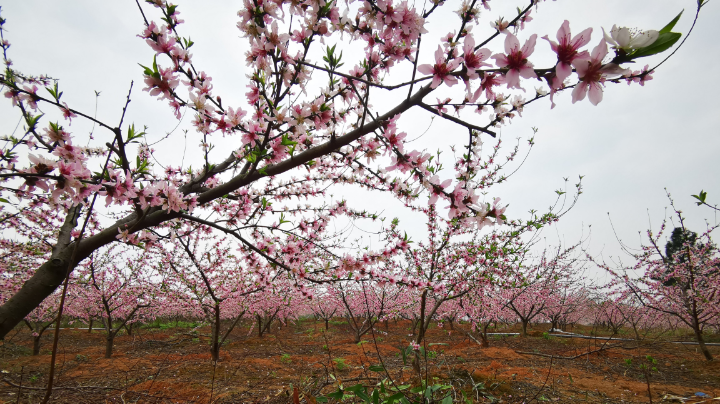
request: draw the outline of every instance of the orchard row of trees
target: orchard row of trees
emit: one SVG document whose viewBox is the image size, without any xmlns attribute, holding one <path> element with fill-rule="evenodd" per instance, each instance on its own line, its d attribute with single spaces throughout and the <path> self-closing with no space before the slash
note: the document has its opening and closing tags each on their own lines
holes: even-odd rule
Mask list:
<svg viewBox="0 0 720 404">
<path fill-rule="evenodd" d="M 405 248 L 406 261 L 395 260 L 394 265 L 410 269 L 404 273 L 397 269 L 391 277 L 367 277 L 359 273 L 349 279 L 317 284 L 298 284 L 273 267 L 247 266 L 248 256 L 233 251 L 231 239 L 215 235 L 207 226 L 198 226 L 192 234 L 156 241 L 152 246 L 142 249 L 129 244 L 116 244 L 97 251 L 72 274 L 66 293 L 63 315 L 89 325 L 100 324 L 106 335 L 106 357 L 111 357 L 115 336 L 123 330 L 130 334 L 134 326 L 160 319 L 182 319 L 198 321 L 211 327 L 211 359 L 218 360 L 221 348 L 238 324 L 250 322 L 260 337 L 274 324 L 310 315 L 323 322 L 326 330 L 333 318 L 344 317 L 356 343 L 382 330 L 381 323 L 401 319 L 410 320 L 413 346 L 421 346 L 430 324 L 446 325 L 453 331 L 457 322 L 469 323 L 483 346 L 488 344 L 488 331 L 493 324 L 519 324 L 522 336 L 526 334 L 530 323 L 547 322 L 553 331 L 577 324 L 601 324 L 615 335 L 629 333 L 638 339 L 686 330 L 693 332 L 706 359 L 712 359 L 702 336 L 709 331 L 720 333 L 720 308 L 717 295 L 720 257 L 708 234 L 698 235 L 680 226 L 674 230 L 663 251 L 656 249 L 659 237 L 655 234 L 632 269 L 638 278 L 607 267 L 617 275 L 609 285 L 589 285 L 583 279 L 583 268 L 587 263 L 580 244 L 546 251 L 535 256 L 522 249 L 508 254 L 495 243 L 487 249 L 486 262 L 477 269 L 476 280 L 437 277 L 430 269 L 427 278 L 439 280 L 423 284 L 408 275 L 433 266 L 418 260 L 424 255 L 443 256 L 446 246 L 432 247 L 430 242 Z M 4 292 L 9 295 L 29 276 L 28 257 L 43 255 L 30 243 L 15 244 L 4 239 L 7 262 Z M 41 336 L 57 319 L 61 292 L 56 292 L 23 320 L 34 336 L 33 354 L 39 353 Z M 435 260 L 460 266 L 451 255 Z M 498 271 L 493 269 L 498 262 L 513 262 Z"/>
</svg>

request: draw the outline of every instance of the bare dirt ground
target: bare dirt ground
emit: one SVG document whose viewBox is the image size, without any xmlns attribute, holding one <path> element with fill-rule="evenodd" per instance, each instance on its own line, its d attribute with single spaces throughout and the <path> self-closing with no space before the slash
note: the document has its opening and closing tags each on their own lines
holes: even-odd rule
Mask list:
<svg viewBox="0 0 720 404">
<path fill-rule="evenodd" d="M 261 337 L 247 325 L 235 330 L 222 350 L 220 361 L 214 366 L 209 353 L 209 327 L 199 328 L 140 329 L 131 336 L 123 335 L 116 338 L 115 353 L 111 359 L 104 359 L 104 333 L 100 330 L 62 330 L 57 365 L 59 375 L 51 402 L 76 404 L 87 403 L 292 403 L 294 388 L 298 389 L 300 403 L 314 403 L 314 398 L 337 390 L 338 380 L 346 387 L 358 384 L 373 386 L 388 375 L 368 370 L 371 365 L 383 364 L 396 383 L 418 385 L 418 377 L 398 353 L 410 342 L 409 322 L 390 322 L 389 326 L 380 325 L 374 333 L 365 335 L 361 344 L 355 343 L 348 327 L 341 321 L 333 322 L 325 333 L 323 322 L 305 321 L 287 325 Z M 442 328 L 431 328 L 427 337 L 427 360 L 421 363 L 423 377 L 431 384 L 453 384 L 457 402 L 462 402 L 461 391 L 473 402 L 649 403 L 647 383 L 641 365 L 648 363 L 646 356 L 651 355 L 656 362 L 648 367 L 653 402 L 671 402 L 672 397 L 692 397 L 688 402 L 720 402 L 709 399 L 720 396 L 720 347 L 710 347 L 718 360 L 706 362 L 694 347 L 656 341 L 630 342 L 556 338 L 543 333 L 548 327 L 540 326 L 527 337 L 493 337 L 487 349 L 465 335 L 468 325 L 456 325 L 454 330 Z M 43 336 L 41 356 L 30 356 L 31 338 L 27 330 L 18 328 L 18 334 L 10 336 L 0 349 L 0 366 L 3 381 L 0 387 L 0 403 L 39 403 L 44 393 L 50 359 L 52 331 Z M 705 393 L 708 397 L 702 398 L 695 393 Z"/>
</svg>

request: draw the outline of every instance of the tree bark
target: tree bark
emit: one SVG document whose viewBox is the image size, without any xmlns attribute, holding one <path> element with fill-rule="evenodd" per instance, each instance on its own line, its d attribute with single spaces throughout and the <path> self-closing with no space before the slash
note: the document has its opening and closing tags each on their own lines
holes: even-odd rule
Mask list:
<svg viewBox="0 0 720 404">
<path fill-rule="evenodd" d="M 217 362 L 219 359 L 220 343 L 219 345 L 220 323 L 220 309 L 219 304 L 215 304 L 215 310 L 214 322 L 212 330 L 212 336 L 211 357 L 213 362 Z"/>
<path fill-rule="evenodd" d="M 702 353 L 707 361 L 712 361 L 713 357 L 709 351 L 706 345 L 702 334 L 702 330 L 700 330 L 699 326 L 695 325 L 694 324 L 693 330 L 695 334 L 699 347 Z"/>
<path fill-rule="evenodd" d="M 104 357 L 109 360 L 112 356 L 114 341 L 114 336 L 115 338 L 114 332 L 110 332 L 106 338 L 106 344 L 105 355 Z"/>
<path fill-rule="evenodd" d="M 33 346 L 32 355 L 35 356 L 39 355 L 40 351 L 41 334 L 33 337 Z"/>
<path fill-rule="evenodd" d="M 487 335 L 487 330 L 490 324 L 490 322 L 488 322 L 483 325 L 483 329 L 481 333 L 481 340 L 482 342 L 481 347 L 485 348 L 489 347 L 489 343 Z"/>
</svg>

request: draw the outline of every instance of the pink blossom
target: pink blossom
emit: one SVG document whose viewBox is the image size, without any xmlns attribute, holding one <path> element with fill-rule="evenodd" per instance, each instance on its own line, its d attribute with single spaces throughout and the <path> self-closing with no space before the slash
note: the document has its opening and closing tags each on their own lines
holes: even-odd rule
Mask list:
<svg viewBox="0 0 720 404">
<path fill-rule="evenodd" d="M 68 103 L 63 102 L 63 107 L 60 107 L 63 114 L 63 117 L 71 122 L 72 122 L 72 118 L 77 117 L 77 116 L 78 115 L 71 111 L 67 104 Z"/>
<path fill-rule="evenodd" d="M 602 86 L 606 78 L 606 74 L 622 74 L 628 71 L 612 63 L 605 65 L 602 64 L 602 60 L 608 54 L 608 48 L 605 39 L 601 39 L 600 43 L 593 49 L 589 59 L 576 59 L 572 64 L 581 80 L 572 92 L 572 103 L 583 100 L 587 93 L 590 101 L 593 105 L 597 105 L 603 98 L 603 91 Z"/>
<path fill-rule="evenodd" d="M 159 68 L 157 74 L 150 75 L 146 75 L 144 81 L 146 86 L 142 91 L 147 91 L 153 96 L 163 95 L 159 98 L 164 98 L 169 100 L 173 99 L 172 91 L 179 85 L 180 80 L 174 74 L 173 68 Z"/>
<path fill-rule="evenodd" d="M 549 39 L 547 35 L 542 38 L 549 42 L 553 51 L 557 54 L 558 61 L 556 66 L 555 75 L 551 84 L 553 89 L 557 89 L 562 88 L 564 80 L 570 76 L 572 72 L 572 62 L 577 59 L 587 59 L 591 55 L 586 51 L 578 52 L 579 48 L 588 44 L 591 38 L 592 28 L 588 28 L 575 36 L 571 38 L 569 23 L 566 19 L 556 34 L 557 43 Z"/>
<path fill-rule="evenodd" d="M 458 82 L 456 78 L 450 74 L 460 65 L 462 59 L 454 59 L 446 63 L 445 60 L 445 55 L 441 47 L 439 45 L 435 53 L 435 58 L 436 62 L 435 65 L 426 64 L 418 66 L 417 70 L 422 73 L 427 75 L 432 74 L 433 78 L 431 88 L 435 88 L 443 82 L 448 86 L 452 86 Z"/>
<path fill-rule="evenodd" d="M 649 65 L 645 65 L 642 70 L 634 71 L 630 74 L 630 73 L 626 74 L 627 78 L 628 85 L 634 82 L 638 83 L 642 86 L 644 86 L 644 83 L 653 79 L 652 73 L 655 71 L 649 71 Z"/>
<path fill-rule="evenodd" d="M 510 32 L 506 33 L 505 48 L 505 54 L 496 54 L 491 57 L 496 60 L 497 67 L 509 69 L 505 75 L 506 83 L 508 88 L 514 88 L 523 89 L 520 86 L 520 77 L 527 78 L 538 78 L 533 69 L 533 64 L 526 59 L 534 52 L 537 35 L 533 33 L 521 48 L 518 38 Z"/>
<path fill-rule="evenodd" d="M 463 63 L 468 70 L 468 79 L 476 79 L 479 77 L 476 70 L 484 66 L 492 66 L 489 64 L 483 62 L 490 57 L 491 53 L 490 49 L 484 48 L 480 49 L 477 51 L 474 50 L 475 42 L 472 34 L 468 34 L 464 39 L 463 50 Z"/>
</svg>

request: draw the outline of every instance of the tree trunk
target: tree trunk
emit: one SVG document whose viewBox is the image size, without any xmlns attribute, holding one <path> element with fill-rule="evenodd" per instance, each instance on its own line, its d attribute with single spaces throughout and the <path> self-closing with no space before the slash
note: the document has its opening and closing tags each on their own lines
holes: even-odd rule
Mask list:
<svg viewBox="0 0 720 404">
<path fill-rule="evenodd" d="M 106 345 L 105 356 L 103 356 L 107 359 L 110 359 L 112 355 L 113 350 L 114 338 L 115 335 L 114 332 L 110 332 L 106 338 Z"/>
<path fill-rule="evenodd" d="M 422 346 L 422 342 L 424 338 L 425 332 L 425 320 L 426 302 L 427 290 L 424 290 L 421 296 L 420 313 L 420 317 L 417 322 L 419 325 L 418 335 L 416 340 L 416 344 Z M 415 352 L 414 359 L 412 365 L 415 372 L 421 379 L 420 359 L 419 352 Z M 414 329 L 413 332 L 414 335 Z"/>
<path fill-rule="evenodd" d="M 92 317 L 89 321 L 88 329 L 88 333 L 91 333 L 93 328 L 93 320 Z"/>
<path fill-rule="evenodd" d="M 529 321 L 524 319 L 521 319 L 522 326 L 522 330 L 521 335 L 523 337 L 527 336 L 527 326 Z"/>
<path fill-rule="evenodd" d="M 35 356 L 39 355 L 40 351 L 40 345 L 41 335 L 39 335 L 33 337 L 33 346 L 32 355 Z"/>
<path fill-rule="evenodd" d="M 702 335 L 702 330 L 700 330 L 699 326 L 695 325 L 694 324 L 693 330 L 695 334 L 699 347 L 704 356 L 706 360 L 710 361 L 714 360 L 706 345 L 704 339 Z"/>
<path fill-rule="evenodd" d="M 481 335 L 481 340 L 482 342 L 481 347 L 485 348 L 489 347 L 489 343 L 487 335 L 487 331 L 490 324 L 490 322 L 483 324 L 483 329 Z"/>
<path fill-rule="evenodd" d="M 417 327 L 419 323 L 419 319 L 413 319 L 412 321 L 411 319 L 412 329 L 412 336 L 416 336 L 416 333 Z"/>
<path fill-rule="evenodd" d="M 323 320 L 325 321 L 325 330 L 327 331 L 329 328 L 329 320 L 327 319 Z"/>
<path fill-rule="evenodd" d="M 212 330 L 212 334 L 211 357 L 213 362 L 217 362 L 219 358 L 220 345 L 219 343 L 220 325 L 221 327 L 220 320 L 220 308 L 217 303 L 215 306 L 215 315 L 214 322 Z"/>
<path fill-rule="evenodd" d="M 450 328 L 451 331 L 454 331 L 454 323 L 453 319 L 449 319 L 448 321 Z"/>
<path fill-rule="evenodd" d="M 258 336 L 261 337 L 262 337 L 264 331 L 263 329 L 262 318 L 258 315 L 256 315 L 258 326 Z"/>
</svg>

